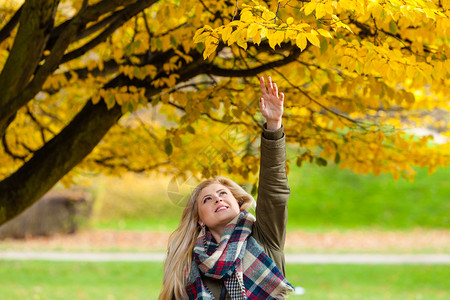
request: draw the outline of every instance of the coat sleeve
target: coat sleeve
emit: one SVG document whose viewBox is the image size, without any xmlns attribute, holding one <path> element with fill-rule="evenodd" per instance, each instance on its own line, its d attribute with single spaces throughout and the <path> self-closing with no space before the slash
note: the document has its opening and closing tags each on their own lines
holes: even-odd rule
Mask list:
<svg viewBox="0 0 450 300">
<path fill-rule="evenodd" d="M 285 137 L 283 131 L 283 127 L 274 131 L 268 131 L 265 124 L 261 138 L 261 151 L 259 181 L 256 211 L 256 221 L 254 225 L 256 228 L 255 233 L 259 236 L 255 237 L 259 242 L 274 250 L 283 250 L 286 236 L 287 210 L 287 204 L 290 194 L 290 190 L 287 179 L 286 168 L 286 160 Z"/>
</svg>

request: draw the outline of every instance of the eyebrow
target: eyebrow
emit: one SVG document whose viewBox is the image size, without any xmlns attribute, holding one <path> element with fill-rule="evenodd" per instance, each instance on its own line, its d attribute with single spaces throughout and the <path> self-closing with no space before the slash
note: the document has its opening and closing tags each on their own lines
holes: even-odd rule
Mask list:
<svg viewBox="0 0 450 300">
<path fill-rule="evenodd" d="M 221 189 L 216 190 L 216 193 L 221 191 L 225 191 L 227 190 L 223 188 L 219 188 Z M 210 194 L 208 194 L 204 196 L 200 199 L 202 200 L 206 198 L 204 197 L 211 196 L 211 194 Z"/>
</svg>

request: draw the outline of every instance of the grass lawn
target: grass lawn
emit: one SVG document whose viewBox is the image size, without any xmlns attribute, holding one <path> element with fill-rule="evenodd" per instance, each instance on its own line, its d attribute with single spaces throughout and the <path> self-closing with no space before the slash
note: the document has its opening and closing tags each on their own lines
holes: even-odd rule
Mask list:
<svg viewBox="0 0 450 300">
<path fill-rule="evenodd" d="M 394 182 L 391 175 L 384 174 L 378 177 L 371 175 L 358 175 L 348 170 L 341 170 L 335 166 L 320 167 L 306 163 L 300 168 L 296 167 L 292 168 L 289 177 L 289 183 L 291 187 L 291 196 L 289 204 L 289 212 L 288 229 L 298 228 L 314 230 L 374 228 L 384 230 L 406 230 L 416 228 L 437 228 L 448 229 L 450 225 L 450 202 L 447 197 L 450 193 L 450 185 L 447 180 L 450 176 L 450 168 L 440 169 L 434 174 L 428 175 L 426 169 L 418 169 L 416 178 L 414 182 L 409 182 L 403 179 Z"/>
<path fill-rule="evenodd" d="M 14 300 L 33 299 L 49 299 L 53 300 L 62 299 L 95 299 L 102 300 L 125 299 L 129 300 L 138 299 L 157 299 L 162 277 L 162 263 L 103 263 L 16 261 L 0 261 L 0 294 L 2 299 Z M 368 300 L 393 299 L 391 300 L 417 299 L 432 300 L 449 299 L 448 280 L 450 273 L 449 266 L 425 265 L 287 265 L 288 280 L 295 286 L 300 286 L 306 289 L 306 293 L 302 295 L 292 295 L 289 299 L 312 300 L 341 299 Z"/>
</svg>

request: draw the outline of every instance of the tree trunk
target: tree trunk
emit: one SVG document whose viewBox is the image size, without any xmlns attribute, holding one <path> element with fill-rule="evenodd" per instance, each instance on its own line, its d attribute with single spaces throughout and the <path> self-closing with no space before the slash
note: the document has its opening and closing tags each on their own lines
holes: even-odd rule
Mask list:
<svg viewBox="0 0 450 300">
<path fill-rule="evenodd" d="M 29 0 L 24 4 L 22 12 L 20 16 L 20 24 L 10 53 L 0 74 L 0 90 L 3 94 L 0 98 L 0 136 L 4 133 L 12 116 L 15 114 L 16 110 L 8 110 L 8 103 L 22 91 L 23 87 L 27 85 L 37 66 L 40 61 L 53 24 L 57 6 L 60 1 L 50 0 L 43 1 Z"/>
<path fill-rule="evenodd" d="M 117 122 L 121 115 L 121 107 L 116 105 L 108 111 L 104 102 L 102 101 L 95 105 L 94 106 L 90 100 L 69 125 L 43 147 L 35 153 L 33 157 L 12 175 L 0 182 L 0 225 L 18 215 L 42 196 L 66 174 L 88 155 L 99 142 L 111 127 Z"/>
</svg>

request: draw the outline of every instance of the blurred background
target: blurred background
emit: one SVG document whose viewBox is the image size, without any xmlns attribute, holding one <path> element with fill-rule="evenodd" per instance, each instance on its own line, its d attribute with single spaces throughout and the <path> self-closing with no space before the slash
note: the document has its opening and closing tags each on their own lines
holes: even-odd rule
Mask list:
<svg viewBox="0 0 450 300">
<path fill-rule="evenodd" d="M 287 259 L 287 279 L 298 289 L 289 299 L 314 300 L 450 300 L 450 167 L 450 118 L 449 1 L 261 1 L 196 1 L 108 0 L 71 1 L 0 0 L 0 178 L 0 300 L 47 299 L 157 299 L 162 284 L 163 262 L 169 236 L 178 225 L 186 198 L 201 178 L 227 174 L 256 197 L 260 132 L 264 119 L 258 111 L 259 76 L 271 75 L 286 96 L 284 120 L 291 192 L 285 251 Z M 38 199 L 36 203 L 9 222 L 4 222 Z"/>
<path fill-rule="evenodd" d="M 450 249 L 449 215 L 450 169 L 439 169 L 430 176 L 425 169 L 417 169 L 417 176 L 414 182 L 401 179 L 394 181 L 391 175 L 358 175 L 333 165 L 325 167 L 306 163 L 301 167 L 291 166 L 288 177 L 291 190 L 286 248 L 287 255 L 332 254 L 448 254 Z M 0 251 L 24 253 L 33 252 L 70 253 L 127 253 L 131 255 L 139 253 L 164 253 L 169 235 L 177 227 L 183 207 L 183 201 L 195 185 L 195 180 L 173 177 L 150 176 L 128 173 L 119 178 L 102 175 L 86 175 L 79 178 L 76 185 L 69 189 L 58 185 L 25 213 L 0 227 Z M 0 290 L 7 299 L 63 299 L 69 293 L 72 299 L 156 299 L 162 279 L 162 262 L 62 262 L 35 260 L 28 261 L 0 260 Z M 448 265 L 424 264 L 296 264 L 288 262 L 288 278 L 302 295 L 292 295 L 294 299 L 448 299 Z M 294 155 L 295 149 L 289 147 L 288 158 Z"/>
</svg>

